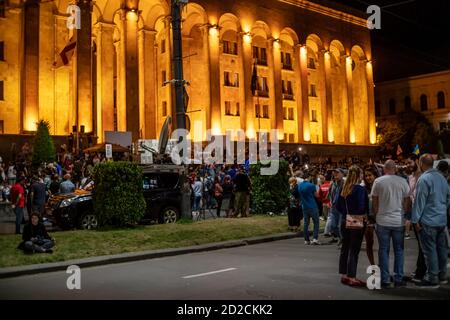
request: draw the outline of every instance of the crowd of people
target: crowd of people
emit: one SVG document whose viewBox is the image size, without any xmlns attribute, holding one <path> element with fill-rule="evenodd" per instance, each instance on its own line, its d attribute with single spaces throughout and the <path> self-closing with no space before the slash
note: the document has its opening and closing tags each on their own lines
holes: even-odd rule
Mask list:
<svg viewBox="0 0 450 320">
<path fill-rule="evenodd" d="M 93 168 L 95 164 L 106 161 L 102 154 L 77 154 L 73 151 L 69 152 L 63 144 L 60 150 L 57 161 L 44 164 L 35 169 L 31 164 L 31 153 L 25 144 L 20 153 L 15 156 L 15 160 L 5 163 L 0 156 L 0 202 L 10 205 L 15 214 L 15 234 L 22 234 L 24 242 L 19 246 L 26 251 L 41 252 L 52 252 L 51 248 L 55 242 L 50 240 L 43 224 L 46 203 L 51 196 L 56 194 L 73 193 L 76 189 L 91 190 L 93 186 Z"/>
<path fill-rule="evenodd" d="M 365 282 L 356 278 L 358 259 L 362 244 L 365 238 L 367 258 L 372 265 L 378 265 L 381 273 L 381 287 L 386 288 L 406 286 L 407 281 L 413 281 L 420 288 L 437 288 L 441 284 L 447 283 L 446 276 L 449 235 L 448 229 L 450 209 L 449 164 L 445 161 L 440 161 L 436 169 L 433 168 L 434 160 L 428 153 L 419 157 L 412 153 L 403 163 L 397 163 L 392 160 L 385 161 L 384 165 L 371 163 L 364 166 L 352 164 L 348 167 L 331 169 L 329 165 L 325 166 L 306 165 L 300 166 L 291 160 L 291 176 L 288 181 L 292 192 L 288 211 L 290 228 L 295 231 L 299 229 L 302 218 L 305 245 L 319 245 L 319 227 L 320 219 L 327 220 L 323 236 L 331 238 L 329 243 L 336 243 L 340 249 L 339 269 L 342 284 L 353 286 L 366 286 Z M 410 277 L 404 274 L 404 254 L 405 240 L 411 239 L 411 229 L 418 241 L 419 251 L 415 270 Z M 391 240 L 394 248 L 394 268 L 392 277 L 389 268 L 389 256 Z M 375 233 L 379 244 L 377 264 L 374 257 L 373 248 Z M 309 232 L 310 220 L 313 220 L 313 233 L 311 241 Z"/>
</svg>

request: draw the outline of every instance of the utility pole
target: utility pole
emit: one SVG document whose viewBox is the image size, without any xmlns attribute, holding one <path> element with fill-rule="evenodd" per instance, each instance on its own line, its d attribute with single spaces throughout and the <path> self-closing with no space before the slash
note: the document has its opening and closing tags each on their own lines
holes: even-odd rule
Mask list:
<svg viewBox="0 0 450 320">
<path fill-rule="evenodd" d="M 188 3 L 188 0 L 172 0 L 172 18 L 173 40 L 173 65 L 174 77 L 173 82 L 175 86 L 176 104 L 176 129 L 186 129 L 186 121 L 184 99 L 184 89 L 185 81 L 183 77 L 182 43 L 181 24 L 181 11 L 184 6 Z"/>
</svg>

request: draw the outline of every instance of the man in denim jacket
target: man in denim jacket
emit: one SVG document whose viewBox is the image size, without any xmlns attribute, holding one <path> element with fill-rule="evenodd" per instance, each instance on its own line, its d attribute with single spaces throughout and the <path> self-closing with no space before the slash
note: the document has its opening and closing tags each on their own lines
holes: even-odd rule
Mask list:
<svg viewBox="0 0 450 320">
<path fill-rule="evenodd" d="M 417 183 L 415 200 L 412 213 L 412 222 L 418 232 L 427 267 L 427 272 L 422 282 L 415 284 L 421 288 L 439 288 L 439 284 L 446 284 L 447 258 L 447 241 L 446 236 L 447 214 L 450 204 L 450 188 L 447 182 L 441 173 L 437 170 L 433 168 L 433 159 L 429 154 L 425 154 L 420 157 L 419 164 L 423 173 Z"/>
</svg>

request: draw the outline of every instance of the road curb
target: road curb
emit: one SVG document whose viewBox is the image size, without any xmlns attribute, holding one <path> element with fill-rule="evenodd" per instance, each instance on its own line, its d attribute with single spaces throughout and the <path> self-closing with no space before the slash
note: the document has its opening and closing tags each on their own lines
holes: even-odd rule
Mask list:
<svg viewBox="0 0 450 320">
<path fill-rule="evenodd" d="M 237 247 L 274 241 L 290 239 L 300 237 L 302 233 L 284 233 L 278 234 L 241 239 L 194 246 L 171 249 L 163 249 L 129 253 L 94 257 L 50 263 L 38 264 L 14 267 L 0 268 L 0 278 L 8 278 L 26 275 L 30 275 L 65 270 L 71 265 L 76 265 L 81 268 L 128 262 L 158 258 L 193 253 L 210 251 Z"/>
</svg>

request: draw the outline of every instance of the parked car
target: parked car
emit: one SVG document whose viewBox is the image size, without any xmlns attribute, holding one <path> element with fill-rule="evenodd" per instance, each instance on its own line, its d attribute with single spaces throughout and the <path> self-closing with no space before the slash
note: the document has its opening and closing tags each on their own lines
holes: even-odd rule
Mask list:
<svg viewBox="0 0 450 320">
<path fill-rule="evenodd" d="M 143 167 L 143 186 L 142 190 L 144 198 L 146 202 L 146 211 L 141 223 L 147 223 L 151 222 L 162 223 L 174 223 L 179 219 L 181 211 L 181 201 L 182 197 L 181 192 L 182 180 L 184 176 L 184 167 L 172 165 L 149 165 Z M 47 204 L 46 216 L 49 221 L 64 229 L 76 228 L 87 229 L 95 229 L 98 225 L 98 221 L 93 208 L 93 197 L 91 191 L 77 190 L 73 193 L 69 194 L 57 194 L 51 197 Z"/>
</svg>

